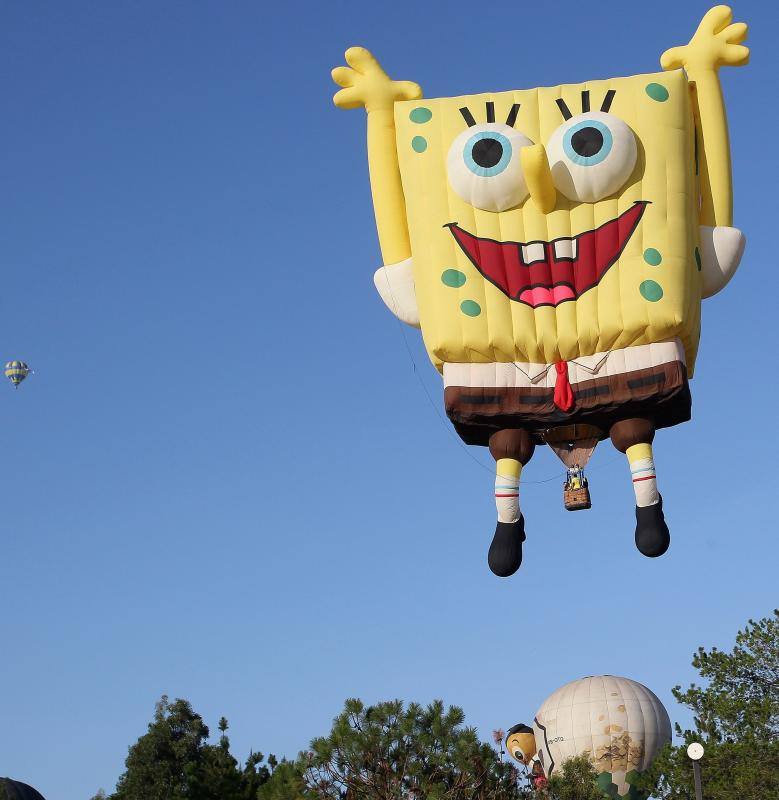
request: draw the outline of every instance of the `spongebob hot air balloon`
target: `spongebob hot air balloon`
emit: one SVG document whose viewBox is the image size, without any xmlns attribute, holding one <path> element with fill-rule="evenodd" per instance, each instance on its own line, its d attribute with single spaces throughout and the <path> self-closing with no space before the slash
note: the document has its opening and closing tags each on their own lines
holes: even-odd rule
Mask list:
<svg viewBox="0 0 779 800">
<path fill-rule="evenodd" d="M 17 360 L 13 360 L 6 363 L 5 368 L 5 375 L 16 388 L 25 380 L 32 371 L 25 362 Z"/>
<path fill-rule="evenodd" d="M 566 463 L 565 505 L 572 510 L 590 507 L 589 487 L 582 471 L 595 443 L 608 437 L 627 458 L 636 504 L 635 544 L 644 555 L 656 558 L 668 549 L 670 537 L 656 478 L 653 443 L 656 430 L 691 419 L 690 379 L 694 371 L 700 333 L 701 302 L 723 289 L 739 266 L 746 238 L 733 224 L 731 167 L 727 125 L 718 69 L 747 63 L 746 24 L 733 22 L 730 8 L 719 5 L 705 14 L 689 44 L 667 50 L 661 58 L 662 72 L 558 86 L 423 100 L 417 83 L 392 80 L 369 51 L 357 46 L 346 51 L 347 65 L 333 69 L 338 107 L 366 109 L 371 187 L 383 261 L 374 278 L 379 295 L 399 319 L 420 329 L 429 357 L 442 376 L 446 413 L 465 444 L 487 446 L 496 461 L 495 499 L 498 521 L 487 561 L 498 576 L 510 575 L 520 567 L 526 525 L 519 503 L 521 473 L 538 444 L 550 444 Z"/>
<path fill-rule="evenodd" d="M 598 776 L 597 783 L 606 798 L 641 800 L 645 797 L 634 785 L 637 777 L 647 769 L 663 746 L 671 740 L 671 724 L 666 710 L 656 695 L 640 683 L 627 678 L 605 675 L 586 677 L 569 683 L 553 692 L 542 704 L 533 720 L 533 725 L 519 724 L 509 729 L 506 738 L 506 749 L 513 758 L 549 778 L 567 759 L 583 754 L 588 756 Z"/>
</svg>

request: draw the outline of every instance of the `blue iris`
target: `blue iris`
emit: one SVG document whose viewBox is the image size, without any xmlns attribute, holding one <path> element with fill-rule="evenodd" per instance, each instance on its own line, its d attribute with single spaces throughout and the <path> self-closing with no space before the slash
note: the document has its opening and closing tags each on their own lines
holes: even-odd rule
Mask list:
<svg viewBox="0 0 779 800">
<path fill-rule="evenodd" d="M 507 137 L 495 131 L 483 131 L 473 135 L 466 143 L 463 154 L 464 160 L 469 169 L 475 174 L 482 177 L 491 177 L 499 174 L 505 170 L 511 161 L 512 151 L 511 143 Z"/>
<path fill-rule="evenodd" d="M 563 148 L 567 157 L 574 163 L 584 166 L 592 166 L 600 163 L 610 154 L 613 144 L 613 139 L 610 128 L 598 120 L 592 119 L 586 119 L 574 125 L 566 131 L 563 141 Z"/>
</svg>

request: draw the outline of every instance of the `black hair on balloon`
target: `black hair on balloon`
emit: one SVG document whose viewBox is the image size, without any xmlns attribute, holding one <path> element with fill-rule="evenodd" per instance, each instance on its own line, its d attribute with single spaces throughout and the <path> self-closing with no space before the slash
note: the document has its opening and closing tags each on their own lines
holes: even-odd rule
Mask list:
<svg viewBox="0 0 779 800">
<path fill-rule="evenodd" d="M 515 725 L 508 730 L 506 734 L 506 738 L 516 733 L 533 733 L 533 729 L 524 723 L 520 723 Z"/>
<path fill-rule="evenodd" d="M 571 119 L 572 115 L 569 108 L 565 102 L 562 98 L 557 98 L 556 102 L 565 120 Z"/>
<path fill-rule="evenodd" d="M 469 128 L 470 127 L 476 126 L 476 122 L 470 110 L 466 107 L 459 108 L 459 110 Z"/>
</svg>

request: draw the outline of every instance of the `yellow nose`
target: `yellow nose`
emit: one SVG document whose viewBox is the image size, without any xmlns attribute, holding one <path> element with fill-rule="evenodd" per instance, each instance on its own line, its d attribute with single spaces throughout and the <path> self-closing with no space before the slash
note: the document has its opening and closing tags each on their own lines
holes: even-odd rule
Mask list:
<svg viewBox="0 0 779 800">
<path fill-rule="evenodd" d="M 554 209 L 556 202 L 556 191 L 553 181 L 545 149 L 541 143 L 520 148 L 520 162 L 531 197 L 541 213 L 546 214 Z"/>
</svg>

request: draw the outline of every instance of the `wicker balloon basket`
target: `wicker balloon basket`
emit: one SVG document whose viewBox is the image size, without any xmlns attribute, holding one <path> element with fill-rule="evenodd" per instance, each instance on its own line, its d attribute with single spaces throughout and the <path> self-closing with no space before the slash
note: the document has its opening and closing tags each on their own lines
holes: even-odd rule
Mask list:
<svg viewBox="0 0 779 800">
<path fill-rule="evenodd" d="M 591 500 L 589 490 L 587 486 L 575 489 L 564 488 L 564 505 L 566 510 L 573 511 L 591 509 Z"/>
</svg>

